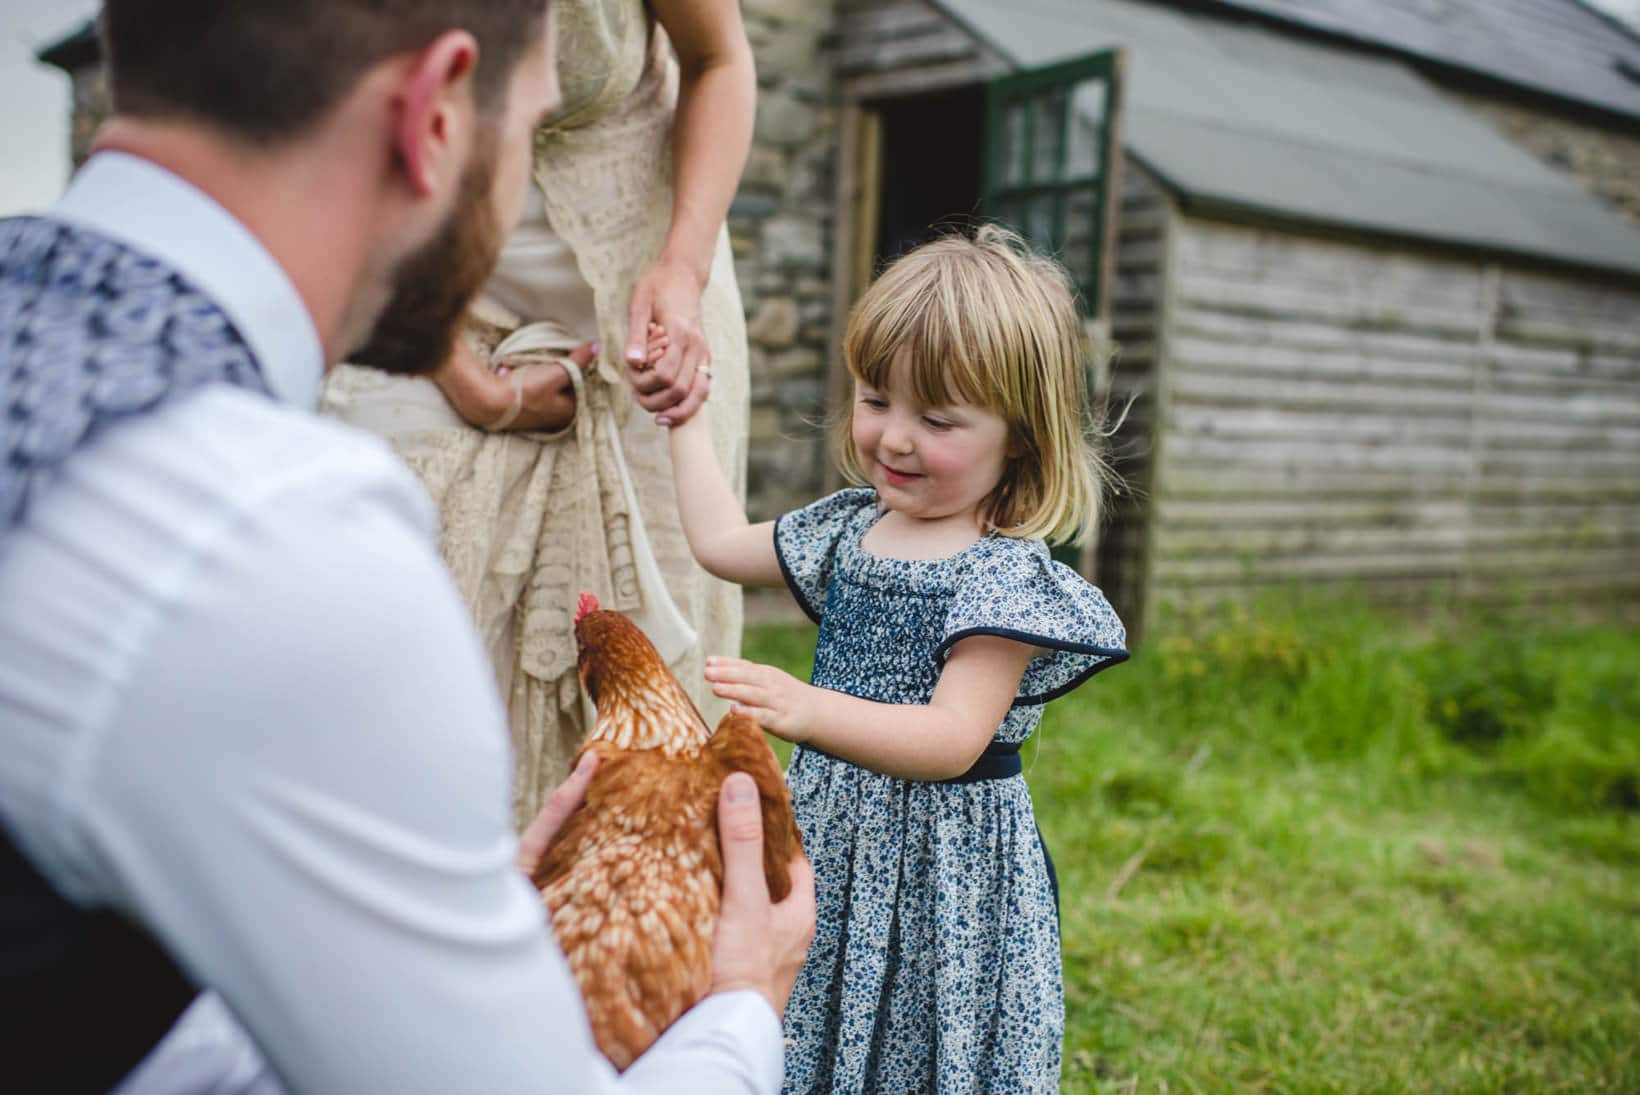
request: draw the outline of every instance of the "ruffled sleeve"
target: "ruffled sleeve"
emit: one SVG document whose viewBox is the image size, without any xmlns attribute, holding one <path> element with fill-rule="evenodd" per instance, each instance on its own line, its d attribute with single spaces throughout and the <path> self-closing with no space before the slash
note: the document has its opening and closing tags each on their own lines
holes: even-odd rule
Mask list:
<svg viewBox="0 0 1640 1095">
<path fill-rule="evenodd" d="M 833 569 L 836 549 L 843 536 L 860 521 L 875 513 L 876 493 L 869 489 L 848 489 L 834 493 L 803 508 L 786 513 L 776 521 L 774 537 L 777 556 L 785 581 L 805 613 L 818 624 L 824 608 L 826 592 Z"/>
<path fill-rule="evenodd" d="M 998 635 L 1045 648 L 1050 652 L 1034 657 L 1028 664 L 1013 706 L 1039 705 L 1075 689 L 1100 670 L 1128 659 L 1124 626 L 1102 593 L 1069 567 L 1052 559 L 1043 542 L 996 537 L 983 543 L 970 554 L 949 609 L 936 657 L 942 663 L 959 640 L 976 635 Z"/>
</svg>

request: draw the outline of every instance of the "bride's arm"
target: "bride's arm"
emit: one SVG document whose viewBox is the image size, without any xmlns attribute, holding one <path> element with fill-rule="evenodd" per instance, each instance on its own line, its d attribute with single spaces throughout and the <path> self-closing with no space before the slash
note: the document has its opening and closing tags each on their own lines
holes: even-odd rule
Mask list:
<svg viewBox="0 0 1640 1095">
<path fill-rule="evenodd" d="M 635 284 L 630 306 L 626 362 L 640 405 L 652 412 L 668 411 L 676 421 L 684 421 L 698 406 L 705 392 L 693 390 L 696 369 L 710 363 L 710 351 L 701 327 L 701 294 L 707 282 L 718 237 L 749 152 L 755 108 L 756 85 L 752 54 L 740 17 L 737 0 L 650 0 L 651 8 L 673 44 L 680 63 L 680 90 L 674 126 L 674 195 L 670 225 L 661 253 Z M 658 322 L 671 336 L 671 350 L 651 369 L 644 369 L 647 323 Z"/>
</svg>

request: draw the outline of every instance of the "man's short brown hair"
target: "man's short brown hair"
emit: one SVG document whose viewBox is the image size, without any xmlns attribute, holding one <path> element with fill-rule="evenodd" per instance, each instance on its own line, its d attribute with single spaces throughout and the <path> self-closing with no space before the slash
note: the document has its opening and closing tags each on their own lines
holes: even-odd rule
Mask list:
<svg viewBox="0 0 1640 1095">
<path fill-rule="evenodd" d="M 548 0 L 106 0 L 100 22 L 115 112 L 145 118 L 178 117 L 208 123 L 242 137 L 273 141 L 301 133 L 344 97 L 370 67 L 395 54 L 422 49 L 447 30 L 466 29 L 479 45 L 474 91 L 482 111 L 499 110 L 516 64 L 541 31 Z"/>
</svg>

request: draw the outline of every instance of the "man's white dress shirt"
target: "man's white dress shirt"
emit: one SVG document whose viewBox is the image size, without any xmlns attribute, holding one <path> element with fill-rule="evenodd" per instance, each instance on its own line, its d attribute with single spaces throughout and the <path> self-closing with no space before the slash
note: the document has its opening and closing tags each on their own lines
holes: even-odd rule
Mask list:
<svg viewBox="0 0 1640 1095">
<path fill-rule="evenodd" d="M 37 491 L 26 521 L 0 544 L 0 823 L 49 880 L 78 904 L 126 909 L 156 934 L 197 983 L 219 991 L 291 1090 L 346 1093 L 776 1092 L 782 1077 L 780 1022 L 761 995 L 745 992 L 708 997 L 619 1079 L 595 1050 L 576 988 L 531 885 L 517 870 L 509 812 L 509 742 L 492 672 L 437 552 L 434 510 L 416 480 L 382 442 L 312 414 L 323 370 L 320 342 L 294 287 L 266 250 L 218 204 L 175 176 L 133 157 L 103 152 L 85 166 L 53 215 L 123 241 L 170 264 L 219 302 L 254 352 L 276 400 L 217 385 L 106 430 Z"/>
</svg>

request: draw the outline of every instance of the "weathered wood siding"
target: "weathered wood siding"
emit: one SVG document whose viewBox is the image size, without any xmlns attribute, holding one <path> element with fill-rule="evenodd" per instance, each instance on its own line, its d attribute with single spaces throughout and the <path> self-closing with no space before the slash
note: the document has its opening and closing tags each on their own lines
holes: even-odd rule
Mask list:
<svg viewBox="0 0 1640 1095">
<path fill-rule="evenodd" d="M 1640 599 L 1640 287 L 1580 275 L 1528 271 L 1510 265 L 1177 217 L 1168 249 L 1159 462 L 1151 478 L 1149 594 L 1154 599 L 1232 595 L 1278 582 L 1357 582 L 1381 596 L 1420 596 L 1436 586 L 1475 598 Z"/>
<path fill-rule="evenodd" d="M 1129 160 L 1124 170 L 1117 228 L 1116 274 L 1112 295 L 1112 336 L 1116 347 L 1108 368 L 1108 416 L 1111 424 L 1120 419 L 1119 429 L 1106 443 L 1107 456 L 1123 484 L 1108 500 L 1100 537 L 1095 578 L 1125 620 L 1142 620 L 1145 598 L 1150 494 L 1157 406 L 1157 362 L 1161 337 L 1161 307 L 1171 203 L 1165 192 L 1141 166 Z"/>
</svg>

